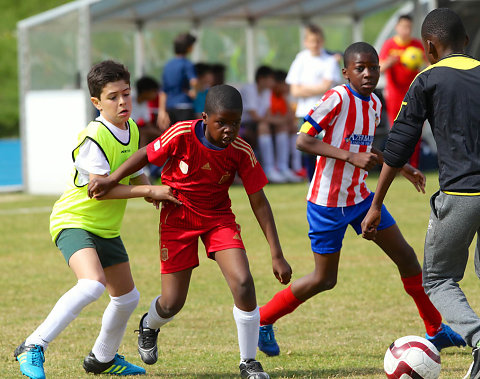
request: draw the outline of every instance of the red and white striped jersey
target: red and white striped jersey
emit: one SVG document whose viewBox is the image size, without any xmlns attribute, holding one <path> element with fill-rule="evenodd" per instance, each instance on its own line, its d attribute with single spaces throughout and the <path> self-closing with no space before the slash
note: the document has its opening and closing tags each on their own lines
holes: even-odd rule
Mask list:
<svg viewBox="0 0 480 379">
<path fill-rule="evenodd" d="M 324 130 L 323 142 L 327 143 L 338 148 L 353 152 L 370 152 L 376 128 L 380 121 L 381 103 L 378 97 L 373 93 L 368 98 L 357 93 L 348 85 L 341 85 L 329 90 L 308 114 L 300 131 L 315 136 Z M 355 205 L 364 200 L 371 193 L 366 185 L 365 180 L 368 174 L 365 170 L 356 167 L 349 163 L 339 160 L 318 155 L 314 176 L 310 185 L 307 200 L 316 204 L 329 207 L 341 207 Z"/>
<path fill-rule="evenodd" d="M 202 143 L 197 135 L 203 133 L 203 125 L 201 120 L 190 120 L 176 123 L 158 138 L 146 147 L 149 162 L 159 166 L 164 166 L 162 172 L 162 183 L 171 187 L 176 197 L 191 211 L 183 222 L 184 227 L 194 228 L 219 221 L 219 217 L 230 217 L 234 220 L 228 190 L 238 172 L 247 193 L 252 194 L 262 189 L 267 184 L 267 179 L 249 144 L 242 139 L 238 137 L 224 149 L 216 150 L 209 148 Z"/>
</svg>

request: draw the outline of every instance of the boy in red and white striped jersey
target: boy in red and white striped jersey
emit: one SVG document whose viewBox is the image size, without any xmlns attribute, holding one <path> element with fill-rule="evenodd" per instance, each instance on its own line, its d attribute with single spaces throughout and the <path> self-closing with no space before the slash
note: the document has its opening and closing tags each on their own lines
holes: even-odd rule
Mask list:
<svg viewBox="0 0 480 379">
<path fill-rule="evenodd" d="M 254 285 L 240 231 L 240 227 L 235 221 L 228 190 L 238 172 L 247 193 L 251 207 L 269 243 L 274 274 L 283 285 L 290 281 L 291 269 L 283 255 L 270 205 L 263 191 L 267 179 L 249 144 L 238 136 L 242 111 L 242 97 L 236 89 L 227 85 L 213 86 L 207 93 L 202 120 L 178 122 L 157 139 L 141 149 L 122 165 L 116 175 L 89 182 L 89 196 L 100 197 L 132 170 L 136 172 L 135 167 L 143 167 L 149 162 L 162 167 L 162 183 L 171 187 L 176 198 L 182 202 L 181 207 L 163 203 L 160 218 L 160 252 L 162 280 L 162 295 L 153 299 L 149 311 L 142 317 L 139 327 L 138 350 L 144 363 L 153 364 L 158 360 L 157 339 L 159 330 L 181 310 L 185 302 L 193 269 L 199 264 L 198 253 L 198 238 L 202 240 L 208 257 L 217 262 L 231 290 L 234 300 L 233 314 L 237 325 L 240 351 L 240 370 L 242 378 L 265 379 L 269 378 L 256 358 L 260 315 L 257 305 Z"/>
<path fill-rule="evenodd" d="M 342 243 L 347 226 L 351 225 L 357 233 L 361 234 L 361 222 L 370 206 L 373 196 L 365 183 L 367 171 L 383 161 L 381 152 L 372 147 L 375 130 L 380 120 L 381 104 L 377 96 L 373 93 L 379 78 L 378 54 L 370 44 L 359 42 L 348 47 L 344 53 L 345 67 L 342 71 L 348 84 L 335 87 L 326 93 L 305 118 L 297 140 L 297 147 L 304 152 L 317 155 L 316 167 L 307 198 L 307 216 L 310 227 L 309 234 L 316 267 L 313 272 L 293 282 L 291 286 L 279 292 L 261 309 L 259 348 L 268 355 L 279 355 L 279 348 L 274 336 L 272 325 L 279 318 L 293 311 L 302 303 L 320 292 L 331 289 L 335 286 Z M 411 295 L 425 324 L 427 336 L 440 351 L 443 347 L 466 344 L 462 338 L 441 322 L 441 316 L 426 295 L 422 286 L 422 271 L 414 251 L 407 243 L 389 212 L 383 207 L 375 242 L 392 260 L 397 266 L 406 292 Z M 425 178 L 423 173 L 406 164 L 401 171 L 414 185 L 417 190 L 424 192 Z M 322 140 L 315 138 L 321 131 L 326 132 Z"/>
</svg>

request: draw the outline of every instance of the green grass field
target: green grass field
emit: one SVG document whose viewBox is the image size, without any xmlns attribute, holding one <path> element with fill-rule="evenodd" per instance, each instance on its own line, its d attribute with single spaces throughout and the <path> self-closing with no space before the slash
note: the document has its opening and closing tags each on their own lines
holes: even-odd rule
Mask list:
<svg viewBox="0 0 480 379">
<path fill-rule="evenodd" d="M 278 321 L 276 335 L 281 348 L 281 356 L 270 358 L 259 352 L 257 357 L 273 378 L 384 378 L 383 357 L 386 349 L 393 340 L 404 335 L 424 335 L 424 329 L 413 302 L 403 290 L 396 268 L 373 243 L 363 240 L 350 229 L 345 237 L 337 287 L 331 291 L 323 293 L 305 303 L 295 312 Z M 50 209 L 56 198 L 21 194 L 1 194 L 0 199 L 1 290 L 0 303 L 0 356 L 1 378 L 16 378 L 21 376 L 12 354 L 14 349 L 43 320 L 59 297 L 76 282 L 59 252 L 49 238 L 48 227 Z M 200 247 L 201 264 L 194 272 L 186 305 L 174 321 L 162 329 L 159 338 L 159 362 L 147 368 L 148 377 L 165 378 L 237 378 L 239 357 L 235 325 L 232 314 L 232 299 L 226 284 L 215 263 L 205 258 L 204 249 Z M 141 294 L 141 301 L 130 321 L 120 351 L 133 363 L 143 365 L 136 351 L 136 336 L 133 332 L 141 315 L 147 311 L 151 299 L 159 293 L 160 283 L 158 245 L 158 212 L 141 200 L 129 201 L 121 235 L 129 252 L 136 284 Z M 268 186 L 265 190 L 272 206 L 284 252 L 294 271 L 293 279 L 298 278 L 313 270 L 313 261 L 307 233 L 305 194 L 307 190 L 306 184 Z M 48 378 L 77 378 L 86 377 L 81 364 L 96 338 L 100 325 L 102 313 L 108 302 L 106 293 L 100 300 L 86 308 L 80 315 L 49 347 L 46 356 L 45 370 Z M 268 247 L 249 207 L 243 187 L 233 187 L 230 192 L 238 222 L 242 225 L 242 232 L 256 286 L 258 302 L 262 304 L 283 287 L 273 277 Z M 424 237 L 429 215 L 428 197 L 438 187 L 436 175 L 428 175 L 426 196 L 419 195 L 404 178 L 395 181 L 386 202 L 404 234 L 421 259 Z M 462 378 L 471 362 L 470 349 L 449 348 L 442 352 L 442 378 Z M 480 289 L 473 267 L 470 263 L 462 285 L 473 307 L 479 309 Z M 368 180 L 370 188 L 375 188 L 376 177 Z"/>
</svg>

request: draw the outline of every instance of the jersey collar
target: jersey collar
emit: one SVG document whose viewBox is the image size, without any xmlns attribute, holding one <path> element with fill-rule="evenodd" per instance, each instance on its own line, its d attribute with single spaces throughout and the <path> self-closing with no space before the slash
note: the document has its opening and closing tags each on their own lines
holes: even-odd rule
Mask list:
<svg viewBox="0 0 480 379">
<path fill-rule="evenodd" d="M 365 96 L 360 94 L 351 88 L 350 84 L 347 83 L 346 86 L 354 96 L 364 101 L 368 101 L 367 102 L 371 100 L 371 96 Z"/>
<path fill-rule="evenodd" d="M 225 149 L 214 145 L 207 140 L 205 136 L 205 131 L 203 120 L 200 120 L 196 123 L 195 128 L 195 132 L 196 136 L 202 145 L 212 150 L 216 150 L 218 151 L 223 150 Z"/>
</svg>

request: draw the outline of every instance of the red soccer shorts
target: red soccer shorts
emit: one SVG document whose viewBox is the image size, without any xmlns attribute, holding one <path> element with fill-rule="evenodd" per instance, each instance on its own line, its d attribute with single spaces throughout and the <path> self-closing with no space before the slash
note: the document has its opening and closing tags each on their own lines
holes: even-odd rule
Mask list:
<svg viewBox="0 0 480 379">
<path fill-rule="evenodd" d="M 240 232 L 240 225 L 235 223 L 223 224 L 220 221 L 216 226 L 207 228 L 189 229 L 173 226 L 169 223 L 160 226 L 160 250 L 161 274 L 172 273 L 199 266 L 198 247 L 198 238 L 201 238 L 209 258 L 214 259 L 213 254 L 218 251 L 234 248 L 245 250 Z"/>
</svg>

